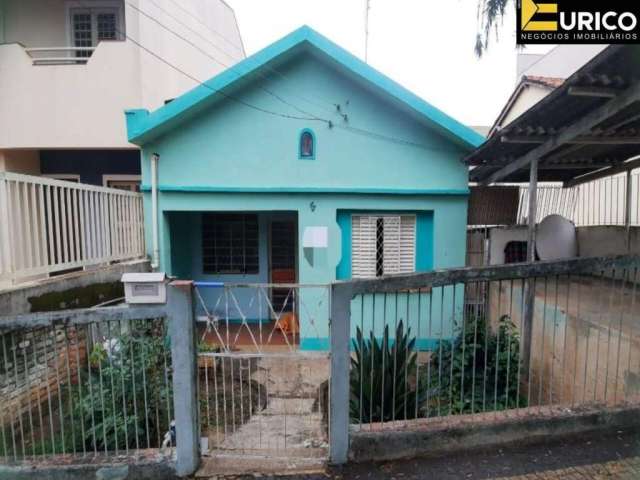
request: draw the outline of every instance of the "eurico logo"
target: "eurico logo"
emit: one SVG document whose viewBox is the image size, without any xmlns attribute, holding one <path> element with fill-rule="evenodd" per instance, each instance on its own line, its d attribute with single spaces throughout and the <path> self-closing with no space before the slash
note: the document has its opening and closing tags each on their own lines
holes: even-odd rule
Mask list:
<svg viewBox="0 0 640 480">
<path fill-rule="evenodd" d="M 599 9 L 597 5 L 592 5 L 588 2 L 573 2 L 569 0 L 557 0 L 553 2 L 529 0 L 518 0 L 518 11 L 517 40 L 518 44 L 537 43 L 637 43 L 640 37 L 638 21 L 640 17 L 640 1 L 638 7 L 618 9 L 607 6 Z M 577 4 L 580 8 L 572 9 Z"/>
</svg>

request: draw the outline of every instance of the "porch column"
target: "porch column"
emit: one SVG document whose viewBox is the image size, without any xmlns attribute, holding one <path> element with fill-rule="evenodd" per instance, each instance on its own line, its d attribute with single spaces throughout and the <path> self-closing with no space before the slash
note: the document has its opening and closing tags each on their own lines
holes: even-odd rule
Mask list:
<svg viewBox="0 0 640 480">
<path fill-rule="evenodd" d="M 632 188 L 632 170 L 628 169 L 626 173 L 626 182 L 625 205 L 625 221 L 626 233 L 627 253 L 631 253 L 631 210 Z"/>
<path fill-rule="evenodd" d="M 535 262 L 536 230 L 537 202 L 537 191 L 538 169 L 538 158 L 531 160 L 530 167 L 530 174 L 528 192 L 529 209 L 528 216 L 528 230 L 527 253 L 527 260 L 530 262 Z"/>
<path fill-rule="evenodd" d="M 523 357 L 523 370 L 525 377 L 528 375 L 530 362 L 531 350 L 533 318 L 535 307 L 535 278 L 530 278 L 526 280 L 525 289 L 525 307 L 522 337 L 523 341 L 522 345 Z M 527 261 L 531 263 L 535 262 L 536 232 L 537 200 L 538 158 L 531 160 L 530 169 L 530 174 L 528 192 L 529 205 L 528 222 Z"/>
</svg>

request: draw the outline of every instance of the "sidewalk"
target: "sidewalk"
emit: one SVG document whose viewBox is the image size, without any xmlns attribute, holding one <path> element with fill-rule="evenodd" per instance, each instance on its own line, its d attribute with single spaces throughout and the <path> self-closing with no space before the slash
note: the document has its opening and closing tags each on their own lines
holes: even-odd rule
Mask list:
<svg viewBox="0 0 640 480">
<path fill-rule="evenodd" d="M 353 465 L 323 473 L 289 477 L 281 477 L 291 480 L 380 480 L 384 479 L 407 480 L 413 479 L 434 480 L 472 479 L 477 480 L 579 480 L 603 479 L 640 480 L 640 431 L 620 431 L 607 434 L 597 434 L 566 439 L 533 446 L 514 446 L 490 451 L 435 458 L 425 458 L 393 462 Z"/>
</svg>

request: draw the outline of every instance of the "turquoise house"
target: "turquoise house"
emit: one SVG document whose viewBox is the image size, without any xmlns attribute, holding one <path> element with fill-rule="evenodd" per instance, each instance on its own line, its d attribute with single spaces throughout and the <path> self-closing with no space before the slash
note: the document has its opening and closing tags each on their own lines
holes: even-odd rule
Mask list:
<svg viewBox="0 0 640 480">
<path fill-rule="evenodd" d="M 334 280 L 404 273 L 465 265 L 468 174 L 461 159 L 484 140 L 481 136 L 415 95 L 310 28 L 304 26 L 155 111 L 131 110 L 126 112 L 129 141 L 142 148 L 142 173 L 148 253 L 154 254 L 152 164 L 157 163 L 157 268 L 173 276 L 205 282 L 252 283 L 328 284 Z M 270 302 L 275 310 L 293 308 L 300 316 L 300 341 L 303 349 L 325 348 L 328 336 L 326 322 L 316 322 L 312 335 L 297 301 L 315 305 L 320 293 L 302 290 L 295 299 L 287 300 L 281 289 L 269 289 L 268 298 L 256 298 L 250 288 L 238 289 L 230 308 L 238 311 L 224 314 L 256 323 L 274 320 Z M 210 312 L 220 308 L 220 289 L 204 289 L 203 298 Z M 455 312 L 449 312 L 444 323 L 450 325 Z"/>
</svg>

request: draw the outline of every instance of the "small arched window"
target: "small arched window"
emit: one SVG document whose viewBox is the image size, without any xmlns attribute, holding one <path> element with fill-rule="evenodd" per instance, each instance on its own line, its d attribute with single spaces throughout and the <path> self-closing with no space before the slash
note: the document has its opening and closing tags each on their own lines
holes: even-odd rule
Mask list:
<svg viewBox="0 0 640 480">
<path fill-rule="evenodd" d="M 305 129 L 301 131 L 299 138 L 299 159 L 315 159 L 315 151 L 316 147 L 315 142 L 315 136 L 310 129 Z"/>
</svg>

